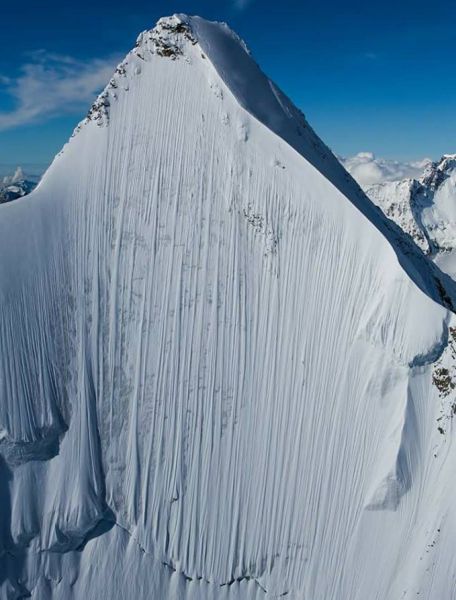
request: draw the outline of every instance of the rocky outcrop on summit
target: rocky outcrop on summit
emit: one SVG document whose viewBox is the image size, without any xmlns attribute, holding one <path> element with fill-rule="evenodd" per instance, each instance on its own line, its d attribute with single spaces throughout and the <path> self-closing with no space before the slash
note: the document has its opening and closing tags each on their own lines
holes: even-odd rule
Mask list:
<svg viewBox="0 0 456 600">
<path fill-rule="evenodd" d="M 114 74 L 109 83 L 90 108 L 86 119 L 78 125 L 73 135 L 77 133 L 86 122 L 90 120 L 100 126 L 109 125 L 109 109 L 112 101 L 117 101 L 119 93 L 129 92 L 129 76 L 133 72 L 136 76 L 141 73 L 141 61 L 148 61 L 152 55 L 167 58 L 174 60 L 184 56 L 184 45 L 189 42 L 194 46 L 198 43 L 187 23 L 176 15 L 172 17 L 166 17 L 159 20 L 155 28 L 143 32 L 138 36 L 135 47 L 117 67 Z"/>
</svg>

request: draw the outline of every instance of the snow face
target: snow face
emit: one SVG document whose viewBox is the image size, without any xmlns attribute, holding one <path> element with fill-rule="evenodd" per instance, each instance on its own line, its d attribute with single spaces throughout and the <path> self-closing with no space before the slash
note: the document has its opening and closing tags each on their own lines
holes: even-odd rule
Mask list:
<svg viewBox="0 0 456 600">
<path fill-rule="evenodd" d="M 451 419 L 442 435 L 437 428 L 441 405 L 438 368 L 452 357 L 448 346 L 454 285 L 365 196 L 292 105 L 259 70 L 242 43 L 226 26 L 180 15 L 161 20 L 152 32 L 144 32 L 36 190 L 25 199 L 0 207 L 0 439 L 2 489 L 0 590 L 6 598 L 30 594 L 34 599 L 109 598 L 249 599 L 286 597 L 319 600 L 395 599 L 399 597 L 450 598 L 453 591 L 454 494 Z"/>
</svg>

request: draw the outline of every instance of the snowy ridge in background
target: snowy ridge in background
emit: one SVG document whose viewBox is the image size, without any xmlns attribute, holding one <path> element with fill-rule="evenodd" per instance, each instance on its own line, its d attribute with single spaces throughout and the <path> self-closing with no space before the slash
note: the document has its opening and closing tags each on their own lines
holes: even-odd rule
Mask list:
<svg viewBox="0 0 456 600">
<path fill-rule="evenodd" d="M 453 261 L 451 255 L 456 246 L 456 155 L 445 155 L 438 161 L 429 163 L 421 175 L 415 179 L 410 178 L 394 182 L 387 182 L 365 186 L 365 191 L 374 202 L 391 218 L 413 237 L 418 245 L 442 266 L 452 274 L 456 274 L 449 265 Z"/>
<path fill-rule="evenodd" d="M 83 122 L 30 196 L 0 207 L 0 474 L 2 481 L 0 592 L 5 597 L 69 600 L 73 598 L 219 600 L 226 599 L 396 600 L 400 598 L 452 598 L 455 561 L 453 403 L 454 282 L 369 200 L 288 99 L 262 73 L 237 36 L 224 25 L 175 14 L 141 36 Z"/>
</svg>

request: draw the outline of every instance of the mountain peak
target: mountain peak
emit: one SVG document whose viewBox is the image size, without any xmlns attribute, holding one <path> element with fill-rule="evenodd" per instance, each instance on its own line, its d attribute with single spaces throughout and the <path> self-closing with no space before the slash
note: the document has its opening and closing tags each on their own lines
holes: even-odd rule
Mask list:
<svg viewBox="0 0 456 600">
<path fill-rule="evenodd" d="M 73 133 L 73 138 L 89 120 L 101 127 L 109 125 L 110 110 L 111 104 L 117 101 L 119 93 L 129 92 L 131 79 L 141 74 L 143 63 L 149 62 L 154 56 L 171 60 L 183 59 L 189 63 L 207 58 L 199 49 L 190 50 L 198 45 L 209 25 L 218 30 L 227 34 L 241 46 L 245 52 L 249 52 L 246 45 L 225 23 L 210 23 L 199 17 L 193 17 L 183 14 L 161 17 L 152 29 L 145 30 L 138 35 L 135 46 L 126 56 L 124 60 L 116 67 L 114 74 L 105 88 L 96 99 L 90 108 L 86 118 L 78 124 Z M 210 41 L 214 43 L 214 35 Z"/>
<path fill-rule="evenodd" d="M 89 118 L 31 195 L 1 208 L 0 230 L 0 465 L 2 516 L 0 597 L 65 598 L 247 600 L 278 597 L 352 600 L 370 599 L 375 576 L 377 598 L 396 599 L 421 580 L 418 551 L 432 544 L 442 572 L 432 598 L 449 598 L 452 592 L 451 564 L 455 529 L 452 525 L 454 461 L 448 461 L 454 397 L 439 398 L 439 390 L 454 384 L 442 367 L 431 364 L 444 353 L 449 331 L 454 284 L 375 208 L 285 95 L 267 78 L 229 27 L 194 17 L 173 16 L 142 34 L 92 109 Z M 447 522 L 437 545 L 423 532 Z M 444 467 L 449 475 L 434 492 Z"/>
<path fill-rule="evenodd" d="M 75 133 L 90 122 L 101 129 L 107 127 L 114 112 L 118 113 L 121 119 L 127 119 L 133 105 L 140 101 L 142 111 L 144 90 L 156 86 L 157 78 L 163 77 L 169 82 L 180 87 L 178 82 L 186 81 L 188 86 L 194 86 L 197 79 L 202 83 L 201 92 L 207 100 L 214 97 L 223 104 L 225 97 L 233 98 L 242 116 L 238 116 L 237 135 L 241 141 L 247 142 L 250 134 L 248 122 L 252 119 L 277 137 L 285 146 L 289 146 L 336 188 L 346 200 L 353 204 L 392 245 L 401 264 L 420 287 L 438 301 L 442 301 L 441 295 L 435 285 L 441 274 L 434 272 L 426 284 L 416 275 L 416 263 L 421 264 L 421 256 L 408 237 L 378 210 L 310 126 L 301 110 L 271 81 L 254 60 L 243 40 L 224 23 L 209 21 L 198 16 L 177 14 L 159 19 L 155 27 L 140 34 L 135 46 L 118 66 L 107 86 L 90 108 L 87 118 L 76 128 Z M 225 110 L 221 116 L 222 123 L 227 123 L 231 118 Z M 181 110 L 181 104 L 174 103 L 175 117 Z M 280 159 L 273 156 L 272 163 L 281 165 Z M 148 114 L 148 119 L 155 119 L 154 115 Z M 190 91 L 179 89 L 180 94 Z"/>
<path fill-rule="evenodd" d="M 434 191 L 442 185 L 444 181 L 456 172 L 456 154 L 444 154 L 440 160 L 429 164 L 425 170 L 420 181 L 423 185 Z"/>
<path fill-rule="evenodd" d="M 432 256 L 436 263 L 454 277 L 456 273 L 453 256 L 456 246 L 456 214 L 455 210 L 456 188 L 456 154 L 445 154 L 437 161 L 429 161 L 426 166 L 422 175 L 416 178 L 397 181 L 385 182 L 368 187 L 367 192 L 371 199 L 392 219 L 399 224 L 402 229 L 410 234 L 418 245 L 427 253 Z"/>
<path fill-rule="evenodd" d="M 189 41 L 192 45 L 196 45 L 197 41 L 193 34 L 192 29 L 190 24 L 191 18 L 185 15 L 175 15 L 168 17 L 162 17 L 153 29 L 142 32 L 138 37 L 136 43 L 136 47 L 162 57 L 170 58 L 174 60 L 184 54 L 184 48 Z"/>
<path fill-rule="evenodd" d="M 343 193 L 359 200 L 359 208 L 366 209 L 365 200 L 358 186 L 342 167 L 332 152 L 319 138 L 308 123 L 304 115 L 274 83 L 265 75 L 253 58 L 247 45 L 226 23 L 209 21 L 201 17 L 182 14 L 159 18 L 155 27 L 139 34 L 135 46 L 117 67 L 109 83 L 90 108 L 87 117 L 76 127 L 73 136 L 79 132 L 84 125 L 91 121 L 100 127 L 108 126 L 112 107 L 124 93 L 129 91 L 133 82 L 147 70 L 146 64 L 161 60 L 167 60 L 170 67 L 175 63 L 183 62 L 190 67 L 202 69 L 214 94 L 230 93 L 244 110 L 291 146 L 337 187 Z M 153 70 L 149 70 L 150 76 L 154 76 Z"/>
<path fill-rule="evenodd" d="M 18 166 L 12 175 L 5 175 L 1 181 L 0 179 L 0 204 L 2 204 L 22 197 L 28 194 L 36 187 L 38 178 L 34 176 L 25 175 L 22 167 Z"/>
</svg>

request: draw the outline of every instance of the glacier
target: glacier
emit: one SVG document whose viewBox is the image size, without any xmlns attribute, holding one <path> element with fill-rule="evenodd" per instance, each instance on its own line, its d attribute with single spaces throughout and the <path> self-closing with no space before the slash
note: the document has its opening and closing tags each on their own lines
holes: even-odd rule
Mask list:
<svg viewBox="0 0 456 600">
<path fill-rule="evenodd" d="M 0 597 L 10 599 L 204 599 L 378 600 L 455 598 L 455 449 L 452 440 L 455 375 L 454 281 L 366 196 L 285 95 L 262 73 L 243 42 L 225 25 L 181 14 L 161 19 L 153 30 L 145 31 L 32 193 L 0 207 Z"/>
</svg>

